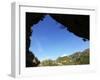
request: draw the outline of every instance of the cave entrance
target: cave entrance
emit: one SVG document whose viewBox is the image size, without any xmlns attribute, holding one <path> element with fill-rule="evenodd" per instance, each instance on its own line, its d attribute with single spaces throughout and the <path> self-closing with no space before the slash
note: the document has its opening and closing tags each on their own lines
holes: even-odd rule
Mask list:
<svg viewBox="0 0 100 80">
<path fill-rule="evenodd" d="M 75 51 L 76 50 L 82 50 L 83 48 L 87 48 L 89 47 L 89 43 L 88 41 L 86 42 L 83 41 L 82 38 L 79 37 L 73 34 L 66 29 L 69 28 L 66 24 L 67 27 L 66 27 L 58 22 L 54 18 L 47 14 L 41 14 L 43 15 L 34 13 L 32 14 L 34 15 L 38 15 L 35 17 L 33 16 L 34 21 L 34 24 L 31 23 L 31 27 L 30 24 L 26 24 L 26 55 L 27 53 L 26 58 L 26 67 L 39 66 L 37 65 L 41 63 L 39 62 L 44 59 L 49 58 L 54 59 L 58 57 L 56 56 L 62 56 L 69 55 L 66 53 L 71 53 Z M 26 23 L 29 22 L 32 22 L 31 19 L 28 21 L 27 20 L 26 18 Z M 69 21 L 71 20 L 68 17 Z M 78 23 L 77 21 L 76 19 L 76 23 Z M 27 12 L 26 16 L 28 14 Z M 31 17 L 32 17 L 32 16 L 30 13 Z M 34 19 L 37 18 L 37 20 Z M 71 22 L 72 24 L 74 23 L 72 22 Z M 52 16 L 54 16 L 53 14 Z M 62 19 L 61 17 L 60 19 Z M 30 57 L 29 55 L 30 53 Z M 45 54 L 42 54 L 43 53 Z"/>
</svg>

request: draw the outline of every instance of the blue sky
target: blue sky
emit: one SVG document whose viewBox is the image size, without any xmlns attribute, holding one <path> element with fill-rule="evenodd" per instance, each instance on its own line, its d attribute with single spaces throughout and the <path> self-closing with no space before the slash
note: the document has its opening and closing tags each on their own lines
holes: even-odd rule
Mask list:
<svg viewBox="0 0 100 80">
<path fill-rule="evenodd" d="M 33 29 L 32 36 L 30 38 L 31 40 L 30 51 L 32 51 L 39 60 L 50 59 L 55 59 L 60 56 L 70 55 L 71 54 L 78 51 L 82 51 L 87 48 L 89 48 L 89 41 L 85 41 L 85 42 L 81 39 L 83 38 L 78 37 L 72 33 L 66 30 L 68 29 L 64 28 L 61 27 L 65 27 L 64 26 L 54 20 L 48 15 L 46 15 L 44 19 L 42 21 L 40 20 L 38 24 L 34 25 L 33 24 L 32 31 Z"/>
</svg>

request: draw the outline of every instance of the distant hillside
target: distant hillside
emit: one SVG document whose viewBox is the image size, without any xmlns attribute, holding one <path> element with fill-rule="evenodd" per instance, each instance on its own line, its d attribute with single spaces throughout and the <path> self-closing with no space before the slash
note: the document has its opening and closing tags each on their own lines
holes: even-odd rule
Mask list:
<svg viewBox="0 0 100 80">
<path fill-rule="evenodd" d="M 89 62 L 89 49 L 85 49 L 84 51 L 80 52 L 73 53 L 72 55 L 67 56 L 59 57 L 55 60 L 46 59 L 46 60 L 41 61 L 40 66 L 56 66 L 69 65 L 78 65 L 85 64 L 89 64 L 90 60 Z"/>
<path fill-rule="evenodd" d="M 85 49 L 83 52 L 77 52 L 69 56 L 73 61 L 75 64 L 89 64 L 90 60 L 89 62 L 89 49 Z"/>
</svg>

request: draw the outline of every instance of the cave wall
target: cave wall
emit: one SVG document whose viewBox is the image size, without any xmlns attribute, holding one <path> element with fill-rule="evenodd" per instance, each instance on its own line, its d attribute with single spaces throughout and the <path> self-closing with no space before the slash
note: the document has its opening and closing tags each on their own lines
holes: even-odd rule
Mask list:
<svg viewBox="0 0 100 80">
<path fill-rule="evenodd" d="M 30 42 L 31 42 L 30 37 L 32 34 L 32 29 L 31 29 L 33 25 L 37 24 L 39 21 L 43 19 L 44 15 L 42 14 L 41 14 L 33 13 L 35 14 L 26 12 L 26 67 L 32 67 L 39 66 L 37 65 L 41 62 L 36 58 L 38 57 L 35 57 L 34 52 L 33 54 L 30 50 L 29 52 Z M 33 59 L 37 60 L 36 61 L 36 63 L 33 63 Z"/>
<path fill-rule="evenodd" d="M 50 14 L 51 17 L 55 20 L 63 25 L 67 28 L 67 30 L 73 33 L 77 36 L 82 38 L 90 40 L 89 39 L 90 35 L 89 37 L 89 25 L 90 27 L 89 22 L 90 22 L 89 19 L 89 15 L 75 15 L 69 14 L 71 15 L 66 14 L 68 15 L 64 14 L 63 15 L 61 14 Z"/>
</svg>

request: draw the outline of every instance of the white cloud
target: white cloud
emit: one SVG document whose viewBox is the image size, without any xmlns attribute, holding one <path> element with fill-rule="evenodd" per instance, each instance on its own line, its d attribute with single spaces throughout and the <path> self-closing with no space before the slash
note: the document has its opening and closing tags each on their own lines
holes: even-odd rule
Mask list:
<svg viewBox="0 0 100 80">
<path fill-rule="evenodd" d="M 63 54 L 59 57 L 63 57 L 68 55 L 67 54 Z"/>
<path fill-rule="evenodd" d="M 38 45 L 36 46 L 39 53 L 43 51 L 43 48 L 38 38 L 35 36 L 34 40 L 35 38 L 35 43 Z"/>
</svg>

